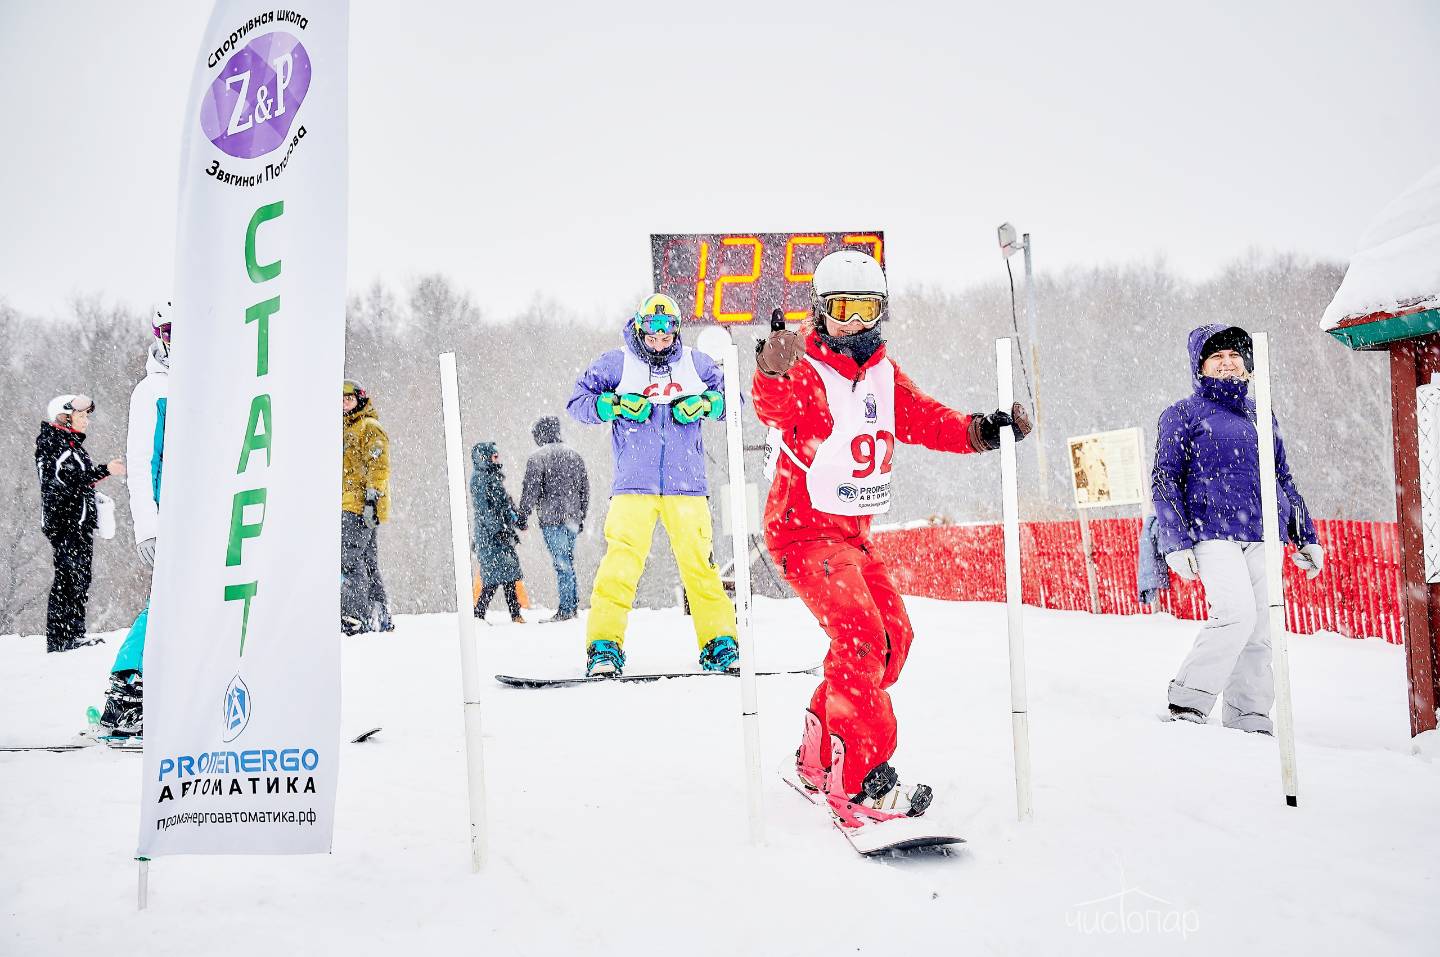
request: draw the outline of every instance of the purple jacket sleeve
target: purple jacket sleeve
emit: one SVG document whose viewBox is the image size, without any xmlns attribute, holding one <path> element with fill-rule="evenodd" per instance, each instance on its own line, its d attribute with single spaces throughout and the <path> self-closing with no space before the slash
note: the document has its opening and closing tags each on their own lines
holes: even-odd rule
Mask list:
<svg viewBox="0 0 1440 957">
<path fill-rule="evenodd" d="M 724 394 L 724 383 L 723 370 L 710 356 L 697 350 L 692 353 L 697 373 L 709 389 Z M 728 413 L 727 408 L 718 419 L 723 421 Z M 744 398 L 742 394 L 741 401 L 743 406 Z"/>
<path fill-rule="evenodd" d="M 614 390 L 619 384 L 623 367 L 623 356 L 620 350 L 613 350 L 602 355 L 577 379 L 574 391 L 567 404 L 567 410 L 571 417 L 584 424 L 602 424 L 594 406 L 600 394 Z"/>
<path fill-rule="evenodd" d="M 1292 507 L 1288 528 L 1285 530 L 1292 542 L 1298 547 L 1318 542 L 1318 538 L 1307 506 L 1293 479 L 1277 420 L 1272 418 L 1275 440 L 1275 460 L 1277 483 Z"/>
<path fill-rule="evenodd" d="M 1191 448 L 1187 434 L 1187 422 L 1179 403 L 1164 410 L 1159 420 L 1156 452 L 1152 474 L 1152 500 L 1155 511 L 1157 539 L 1162 555 L 1193 547 L 1194 542 L 1189 526 L 1189 519 L 1185 504 L 1185 479 L 1190 466 Z"/>
</svg>

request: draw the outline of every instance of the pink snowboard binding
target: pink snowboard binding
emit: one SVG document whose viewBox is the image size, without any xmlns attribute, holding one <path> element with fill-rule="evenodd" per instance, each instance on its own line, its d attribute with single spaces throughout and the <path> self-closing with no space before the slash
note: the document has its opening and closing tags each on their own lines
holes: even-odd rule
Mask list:
<svg viewBox="0 0 1440 957">
<path fill-rule="evenodd" d="M 933 792 L 928 785 L 917 785 L 912 789 L 903 788 L 894 769 L 885 761 L 867 773 L 860 793 L 852 796 L 840 791 L 845 757 L 844 741 L 837 735 L 831 735 L 832 756 L 827 785 L 824 792 L 831 811 L 842 830 L 853 829 L 894 820 L 918 817 L 924 813 L 933 799 Z M 810 727 L 807 719 L 807 738 Z"/>
<path fill-rule="evenodd" d="M 807 709 L 805 713 L 805 727 L 801 745 L 796 753 L 796 775 L 803 788 L 810 792 L 823 792 L 827 788 L 829 769 L 823 766 L 823 735 L 819 718 L 811 711 Z"/>
</svg>

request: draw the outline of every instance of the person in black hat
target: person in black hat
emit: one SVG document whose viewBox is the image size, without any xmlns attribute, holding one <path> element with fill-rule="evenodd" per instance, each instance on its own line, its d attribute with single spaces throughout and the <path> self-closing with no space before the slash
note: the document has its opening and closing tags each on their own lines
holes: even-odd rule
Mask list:
<svg viewBox="0 0 1440 957">
<path fill-rule="evenodd" d="M 531 435 L 539 448 L 527 458 L 519 510 L 521 524 L 527 521 L 532 509 L 538 513 L 538 520 L 557 578 L 559 600 L 557 613 L 544 623 L 560 622 L 576 618 L 578 613 L 577 583 L 574 568 L 574 548 L 588 511 L 590 489 L 586 467 L 580 454 L 563 443 L 560 433 L 560 422 L 557 416 L 544 416 L 535 423 Z"/>
</svg>

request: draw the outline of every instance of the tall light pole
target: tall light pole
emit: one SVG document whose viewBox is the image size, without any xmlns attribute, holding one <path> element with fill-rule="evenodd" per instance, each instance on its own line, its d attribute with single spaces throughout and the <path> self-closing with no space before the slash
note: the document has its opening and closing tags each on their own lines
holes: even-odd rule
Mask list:
<svg viewBox="0 0 1440 957">
<path fill-rule="evenodd" d="M 1041 502 L 1045 502 L 1048 483 L 1047 463 L 1043 435 L 1043 417 L 1041 406 L 1036 300 L 1033 274 L 1032 241 L 1029 232 L 1018 238 L 1014 225 L 1007 222 L 998 227 L 997 232 L 1002 255 L 1009 271 L 1009 258 L 1017 251 L 1024 251 L 1025 287 L 1027 303 L 1027 330 L 1026 339 L 1029 344 L 1029 364 L 1034 410 L 1034 444 L 1037 454 L 1038 489 Z M 1011 277 L 1012 317 L 1014 313 L 1013 273 Z"/>
</svg>

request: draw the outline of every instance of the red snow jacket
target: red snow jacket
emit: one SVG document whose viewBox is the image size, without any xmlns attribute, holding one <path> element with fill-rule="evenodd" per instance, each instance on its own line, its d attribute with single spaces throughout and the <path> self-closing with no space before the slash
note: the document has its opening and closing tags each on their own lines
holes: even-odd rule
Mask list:
<svg viewBox="0 0 1440 957">
<path fill-rule="evenodd" d="M 807 466 L 812 463 L 818 447 L 834 430 L 824 383 L 816 370 L 802 360 L 785 375 L 774 379 L 756 371 L 751 388 L 755 411 L 762 422 L 781 431 L 783 441 Z M 770 552 L 778 558 L 791 546 L 803 542 L 842 541 L 857 545 L 868 544 L 872 516 L 840 516 L 813 509 L 806 485 L 806 473 L 781 452 L 766 504 L 765 533 Z M 897 441 L 946 452 L 967 453 L 978 451 L 969 442 L 968 431 L 972 416 L 947 407 L 921 390 L 895 365 L 895 417 Z M 883 344 L 861 368 L 848 356 L 833 352 L 813 332 L 806 340 L 806 354 L 854 380 L 887 357 Z"/>
</svg>

